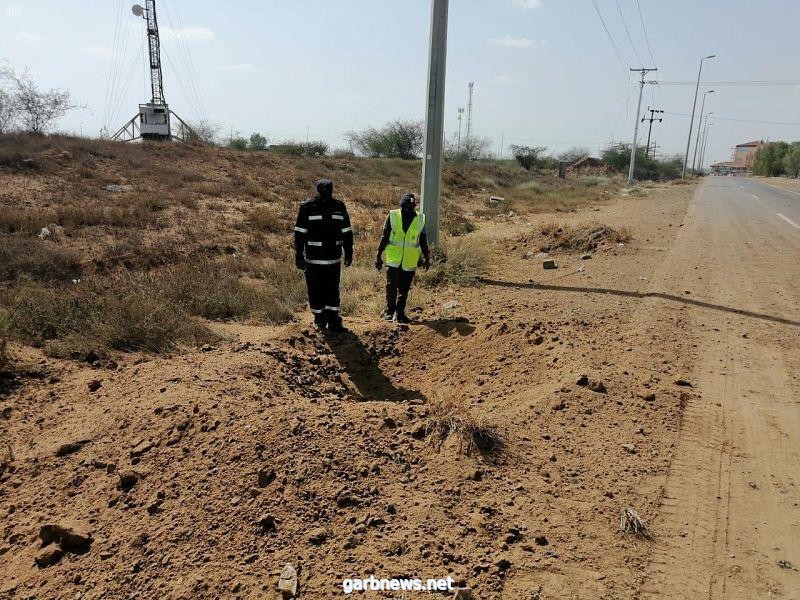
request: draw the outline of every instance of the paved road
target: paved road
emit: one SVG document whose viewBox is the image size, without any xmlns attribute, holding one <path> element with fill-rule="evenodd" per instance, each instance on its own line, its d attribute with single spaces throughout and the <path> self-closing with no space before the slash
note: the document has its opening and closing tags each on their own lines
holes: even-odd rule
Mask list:
<svg viewBox="0 0 800 600">
<path fill-rule="evenodd" d="M 747 178 L 709 177 L 698 187 L 681 231 L 654 285 L 674 294 L 686 294 L 696 302 L 689 315 L 693 335 L 697 337 L 697 359 L 678 446 L 670 470 L 657 533 L 656 548 L 642 595 L 649 598 L 708 598 L 713 599 L 800 598 L 800 526 L 800 281 L 800 194 L 780 190 Z"/>
<path fill-rule="evenodd" d="M 754 203 L 752 206 L 758 211 L 763 210 L 762 216 L 768 218 L 770 212 L 796 229 L 800 230 L 800 192 L 784 189 L 761 180 L 757 180 L 746 178 L 726 178 L 732 181 L 742 191 L 750 196 Z"/>
</svg>

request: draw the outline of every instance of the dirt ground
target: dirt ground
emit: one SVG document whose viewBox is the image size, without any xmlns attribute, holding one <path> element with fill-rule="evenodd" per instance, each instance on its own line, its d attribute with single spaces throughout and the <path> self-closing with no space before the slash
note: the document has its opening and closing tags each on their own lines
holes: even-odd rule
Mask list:
<svg viewBox="0 0 800 600">
<path fill-rule="evenodd" d="M 0 479 L 0 598 L 278 598 L 278 574 L 287 561 L 299 570 L 300 598 L 336 598 L 347 577 L 452 577 L 482 599 L 663 597 L 680 589 L 681 568 L 694 587 L 677 597 L 797 597 L 798 571 L 774 565 L 778 554 L 797 567 L 800 557 L 779 553 L 735 572 L 737 586 L 702 588 L 709 551 L 721 561 L 728 548 L 708 511 L 705 483 L 745 466 L 729 440 L 736 434 L 716 412 L 727 410 L 715 372 L 737 362 L 731 340 L 744 340 L 753 371 L 736 385 L 756 390 L 759 373 L 781 382 L 789 423 L 797 424 L 797 280 L 782 282 L 783 300 L 766 308 L 731 292 L 732 262 L 698 263 L 698 253 L 730 252 L 737 231 L 710 235 L 708 213 L 698 210 L 692 184 L 639 188 L 605 204 L 569 213 L 482 224 L 474 236 L 483 236 L 498 260 L 482 285 L 456 290 L 413 309 L 414 324 L 401 327 L 370 318 L 349 319 L 350 334 L 332 338 L 314 331 L 306 314 L 284 327 L 214 324 L 227 341 L 167 357 L 126 354 L 94 367 L 48 358 L 33 349 L 14 347 L 30 372 L 2 401 L 1 432 L 13 450 L 13 462 Z M 631 230 L 631 242 L 602 246 L 584 260 L 581 252 L 552 254 L 560 268 L 543 271 L 536 232 L 552 219 L 578 224 L 592 221 Z M 432 411 L 444 401 L 460 405 L 503 436 L 495 451 L 467 450 L 456 434 L 439 443 L 430 429 Z M 747 453 L 775 435 L 794 436 L 795 445 L 781 455 L 767 454 L 775 478 L 756 481 L 757 487 L 782 486 L 794 501 L 763 520 L 798 532 L 797 492 L 789 473 L 797 458 L 797 430 L 783 428 L 779 417 L 772 432 L 759 432 Z M 93 532 L 89 549 L 65 554 L 57 564 L 43 569 L 34 565 L 43 523 L 75 523 Z M 652 541 L 619 533 L 620 510 L 633 507 L 650 525 Z M 748 271 L 753 287 L 773 290 L 773 280 Z M 721 466 L 714 468 L 690 444 L 701 442 Z M 783 315 L 783 322 L 753 317 L 764 312 Z M 747 304 L 749 315 L 719 308 Z M 740 528 L 739 546 L 754 541 Z M 675 502 L 688 502 L 683 513 L 674 513 Z M 744 414 L 735 426 L 753 427 Z M 360 597 L 402 597 L 390 592 Z"/>
</svg>

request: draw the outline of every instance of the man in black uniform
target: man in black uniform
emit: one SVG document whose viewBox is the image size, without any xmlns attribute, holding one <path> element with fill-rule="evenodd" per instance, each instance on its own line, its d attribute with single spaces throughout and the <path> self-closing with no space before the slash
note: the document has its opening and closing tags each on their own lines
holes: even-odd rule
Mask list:
<svg viewBox="0 0 800 600">
<path fill-rule="evenodd" d="M 333 184 L 330 180 L 324 179 L 316 183 L 317 196 L 303 202 L 300 206 L 295 227 L 295 258 L 297 268 L 305 272 L 310 308 L 314 316 L 315 324 L 321 328 L 327 327 L 330 332 L 345 332 L 340 314 L 340 294 L 339 289 L 342 257 L 344 253 L 344 266 L 350 266 L 353 258 L 353 234 L 350 219 L 344 203 L 332 196 Z"/>
</svg>

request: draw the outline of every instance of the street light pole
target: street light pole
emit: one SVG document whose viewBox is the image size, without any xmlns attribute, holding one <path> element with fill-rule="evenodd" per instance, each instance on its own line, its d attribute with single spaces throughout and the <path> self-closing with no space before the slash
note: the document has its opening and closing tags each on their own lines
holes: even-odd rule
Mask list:
<svg viewBox="0 0 800 600">
<path fill-rule="evenodd" d="M 439 203 L 441 179 L 444 126 L 444 107 L 448 14 L 449 0 L 432 0 L 430 34 L 425 136 L 422 172 L 422 210 L 426 218 L 426 229 L 428 241 L 433 244 L 438 243 L 439 229 Z"/>
<path fill-rule="evenodd" d="M 692 172 L 696 175 L 696 161 L 698 157 L 698 150 L 700 134 L 702 127 L 703 129 L 704 110 L 704 106 L 707 95 L 716 91 L 714 90 L 708 90 L 704 93 L 701 105 L 700 117 L 699 120 L 697 134 L 694 151 L 692 168 Z"/>
<path fill-rule="evenodd" d="M 702 173 L 707 144 L 709 127 L 714 125 L 708 123 L 709 115 L 714 114 L 710 111 L 706 116 L 706 122 L 703 135 L 703 142 L 701 151 L 700 164 L 700 169 Z"/>
<path fill-rule="evenodd" d="M 691 139 L 693 131 L 693 123 L 695 114 L 697 97 L 699 89 L 699 86 L 703 63 L 704 60 L 717 57 L 714 54 L 701 58 L 700 65 L 698 72 L 697 80 L 690 123 L 690 126 L 687 141 L 685 156 L 682 173 L 682 179 L 685 178 L 687 168 L 689 152 L 691 144 Z"/>
<path fill-rule="evenodd" d="M 632 183 L 634 180 L 635 158 L 638 139 L 638 133 L 640 118 L 642 97 L 643 93 L 643 88 L 645 84 L 645 75 L 649 72 L 657 71 L 657 68 L 646 68 L 634 69 L 632 68 L 629 70 L 641 73 L 640 87 L 639 100 L 638 100 L 634 134 L 633 143 L 631 149 L 631 156 L 629 168 L 628 183 Z"/>
</svg>

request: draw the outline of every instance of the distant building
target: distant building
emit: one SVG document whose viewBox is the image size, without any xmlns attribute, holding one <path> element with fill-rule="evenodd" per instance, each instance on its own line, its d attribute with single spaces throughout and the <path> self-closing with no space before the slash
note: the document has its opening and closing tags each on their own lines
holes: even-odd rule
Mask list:
<svg viewBox="0 0 800 600">
<path fill-rule="evenodd" d="M 712 173 L 719 174 L 746 174 L 751 172 L 754 159 L 756 154 L 762 147 L 766 145 L 764 141 L 754 141 L 746 143 L 740 144 L 735 147 L 731 161 L 727 161 L 711 164 L 710 166 Z"/>
</svg>

